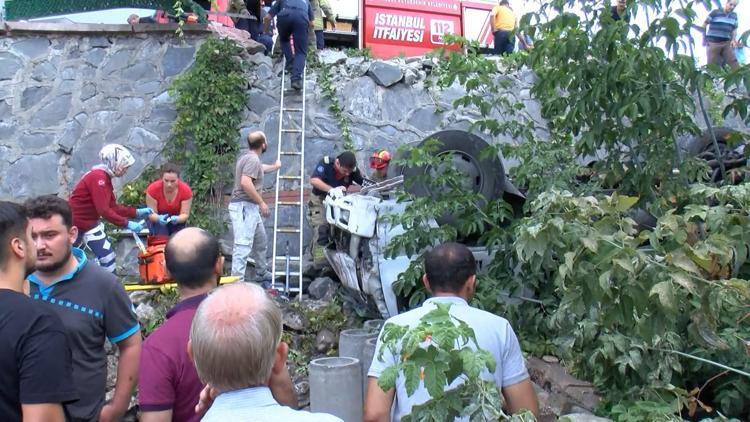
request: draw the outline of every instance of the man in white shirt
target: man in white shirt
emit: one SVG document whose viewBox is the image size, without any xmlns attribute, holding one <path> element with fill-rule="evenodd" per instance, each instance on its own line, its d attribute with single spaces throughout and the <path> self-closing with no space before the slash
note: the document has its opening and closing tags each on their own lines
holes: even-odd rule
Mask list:
<svg viewBox="0 0 750 422">
<path fill-rule="evenodd" d="M 274 398 L 271 391 L 277 379 L 286 373 L 288 346 L 281 340 L 282 328 L 282 316 L 278 306 L 269 298 L 261 287 L 252 283 L 235 283 L 218 288 L 201 302 L 192 321 L 188 351 L 192 358 L 199 377 L 202 382 L 211 386 L 218 394 L 202 420 L 206 422 L 251 421 L 258 422 L 342 422 L 339 418 L 328 414 L 299 411 L 279 404 Z"/>
<path fill-rule="evenodd" d="M 413 327 L 418 325 L 420 318 L 436 307 L 436 303 L 451 304 L 450 311 L 452 316 L 467 323 L 474 331 L 480 348 L 490 352 L 497 362 L 495 372 L 491 374 L 485 369 L 482 378 L 496 383 L 501 389 L 509 413 L 516 413 L 524 409 L 529 410 L 538 416 L 538 400 L 528 374 L 516 335 L 507 320 L 498 316 L 467 305 L 475 293 L 476 277 L 476 262 L 472 253 L 466 246 L 456 243 L 445 243 L 428 252 L 425 257 L 425 273 L 423 283 L 432 296 L 421 307 L 391 318 L 387 321 L 399 325 Z M 425 403 L 431 398 L 422 382 L 413 395 L 409 396 L 406 391 L 403 373 L 399 374 L 395 387 L 384 393 L 377 384 L 378 379 L 386 368 L 397 363 L 399 358 L 399 350 L 394 353 L 386 348 L 382 350 L 383 360 L 373 359 L 368 375 L 368 385 L 364 413 L 366 422 L 400 421 L 402 417 L 410 413 L 413 406 Z M 379 336 L 375 356 L 379 354 L 383 345 Z M 454 388 L 461 382 L 458 378 L 448 389 Z"/>
</svg>

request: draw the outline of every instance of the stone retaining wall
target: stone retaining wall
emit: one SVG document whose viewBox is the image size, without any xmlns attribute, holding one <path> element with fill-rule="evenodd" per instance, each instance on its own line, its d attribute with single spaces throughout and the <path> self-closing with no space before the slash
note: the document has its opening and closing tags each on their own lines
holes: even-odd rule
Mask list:
<svg viewBox="0 0 750 422">
<path fill-rule="evenodd" d="M 62 25 L 67 31 L 61 31 L 58 24 L 17 24 L 9 31 L 0 34 L 0 199 L 22 199 L 41 194 L 58 193 L 65 196 L 80 176 L 98 161 L 98 151 L 105 143 L 116 142 L 126 144 L 136 155 L 137 161 L 126 180 L 136 177 L 144 167 L 155 160 L 168 137 L 175 111 L 167 90 L 173 78 L 191 65 L 196 49 L 205 37 L 204 31 L 186 33 L 183 41 L 176 40 L 173 29 L 133 34 L 129 25 L 94 25 L 104 31 L 92 32 L 92 25 Z"/>
</svg>

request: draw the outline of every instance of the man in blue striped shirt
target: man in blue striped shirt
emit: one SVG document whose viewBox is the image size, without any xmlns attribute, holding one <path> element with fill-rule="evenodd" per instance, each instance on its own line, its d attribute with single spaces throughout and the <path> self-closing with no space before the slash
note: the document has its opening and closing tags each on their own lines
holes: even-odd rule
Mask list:
<svg viewBox="0 0 750 422">
<path fill-rule="evenodd" d="M 729 65 L 732 69 L 736 69 L 738 65 L 734 50 L 737 46 L 736 33 L 738 26 L 738 19 L 737 15 L 734 11 L 738 0 L 727 0 L 723 9 L 717 9 L 712 11 L 707 18 L 703 26 L 704 36 L 704 43 L 707 47 L 708 64 Z"/>
</svg>

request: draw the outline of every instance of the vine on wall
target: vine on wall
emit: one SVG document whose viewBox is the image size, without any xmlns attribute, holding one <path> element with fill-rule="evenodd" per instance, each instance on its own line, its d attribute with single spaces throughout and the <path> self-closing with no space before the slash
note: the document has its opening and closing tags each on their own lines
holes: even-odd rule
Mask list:
<svg viewBox="0 0 750 422">
<path fill-rule="evenodd" d="M 330 101 L 329 110 L 335 117 L 342 132 L 341 136 L 343 140 L 345 150 L 354 150 L 354 145 L 351 134 L 351 123 L 348 117 L 344 113 L 338 99 L 336 88 L 332 82 L 330 72 L 326 66 L 318 66 L 319 78 L 318 83 L 326 98 Z"/>
<path fill-rule="evenodd" d="M 182 166 L 182 177 L 192 188 L 194 199 L 191 214 L 191 224 L 215 233 L 221 232 L 224 228 L 221 212 L 223 205 L 223 193 L 226 186 L 232 183 L 233 168 L 238 148 L 237 136 L 246 100 L 242 61 L 237 58 L 241 48 L 231 41 L 211 38 L 198 49 L 195 62 L 191 69 L 175 79 L 170 89 L 170 95 L 174 97 L 178 115 L 173 127 L 173 138 L 167 149 L 166 155 Z"/>
</svg>

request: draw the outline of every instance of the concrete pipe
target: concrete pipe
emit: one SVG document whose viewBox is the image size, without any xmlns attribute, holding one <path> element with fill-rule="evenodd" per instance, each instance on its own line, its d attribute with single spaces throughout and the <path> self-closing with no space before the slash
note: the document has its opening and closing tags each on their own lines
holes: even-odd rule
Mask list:
<svg viewBox="0 0 750 422">
<path fill-rule="evenodd" d="M 368 320 L 364 322 L 363 328 L 366 329 L 371 329 L 380 332 L 380 331 L 383 326 L 385 322 L 385 320 L 381 319 L 375 319 L 371 320 Z"/>
<path fill-rule="evenodd" d="M 365 345 L 363 350 L 362 361 L 363 392 L 363 397 L 366 398 L 367 390 L 368 379 L 367 375 L 375 354 L 377 341 L 377 337 L 373 338 L 370 338 L 365 341 Z"/>
<path fill-rule="evenodd" d="M 377 339 L 379 332 L 371 329 L 350 329 L 341 331 L 339 339 L 339 356 L 355 358 L 361 363 L 364 361 L 363 355 L 366 340 L 373 338 Z M 360 378 L 365 377 L 369 367 L 366 368 L 360 364 Z M 360 390 L 364 398 L 364 389 L 362 386 L 363 382 L 361 380 L 360 385 Z"/>
<path fill-rule="evenodd" d="M 339 357 L 351 357 L 359 359 L 361 362 L 362 353 L 365 343 L 368 338 L 377 338 L 379 332 L 371 329 L 349 329 L 341 331 L 339 338 Z"/>
<path fill-rule="evenodd" d="M 363 414 L 363 399 L 361 385 L 361 365 L 359 359 L 348 357 L 327 357 L 313 360 L 309 365 L 310 411 L 332 414 L 340 418 L 345 422 L 362 422 Z"/>
</svg>

